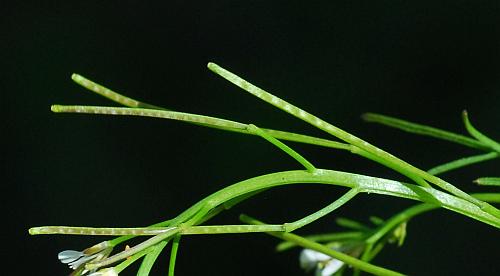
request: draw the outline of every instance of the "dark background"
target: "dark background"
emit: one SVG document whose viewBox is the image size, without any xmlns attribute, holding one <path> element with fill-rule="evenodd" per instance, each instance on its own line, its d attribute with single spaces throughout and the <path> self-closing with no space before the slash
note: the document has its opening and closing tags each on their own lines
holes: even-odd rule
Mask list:
<svg viewBox="0 0 500 276">
<path fill-rule="evenodd" d="M 132 97 L 176 110 L 216 116 L 268 127 L 328 136 L 247 94 L 206 69 L 207 62 L 213 61 L 277 95 L 389 151 L 419 167 L 426 168 L 477 152 L 460 146 L 365 123 L 358 117 L 365 112 L 379 112 L 464 133 L 459 113 L 466 108 L 477 128 L 497 139 L 500 135 L 499 115 L 500 79 L 500 5 L 498 1 L 329 1 L 311 4 L 282 1 L 172 1 L 159 5 L 124 0 L 103 4 L 42 1 L 48 3 L 2 5 L 0 55 L 2 62 L 1 93 L 2 97 L 4 149 L 3 205 L 4 215 L 4 267 L 25 275 L 66 275 L 70 270 L 56 260 L 57 252 L 64 249 L 83 249 L 101 239 L 72 236 L 28 236 L 27 228 L 40 225 L 139 226 L 171 218 L 201 198 L 239 180 L 271 172 L 301 168 L 297 163 L 262 139 L 158 119 L 61 114 L 51 114 L 49 107 L 53 103 L 69 104 L 115 105 L 75 85 L 69 76 L 76 72 Z M 373 262 L 411 275 L 491 275 L 498 271 L 498 230 L 454 213 L 440 210 L 416 218 L 408 225 L 408 238 L 403 248 L 389 247 Z M 187 237 L 182 240 L 176 269 L 177 275 L 303 275 L 298 265 L 298 250 L 282 253 L 273 252 L 277 240 L 262 234 Z M 294 220 L 320 208 L 341 194 L 342 190 L 312 185 L 277 189 L 258 196 L 215 219 L 214 223 L 238 223 L 237 215 L 243 212 L 274 223 Z M 374 195 L 362 195 L 333 214 L 299 231 L 303 234 L 340 230 L 332 220 L 339 215 L 366 221 L 371 214 L 387 218 L 415 202 Z M 343 170 L 396 179 L 403 179 L 393 172 L 345 152 L 289 143 L 318 167 Z M 479 190 L 470 181 L 480 176 L 498 175 L 498 161 L 491 161 L 442 176 L 467 192 Z M 166 252 L 157 262 L 153 275 L 165 275 L 169 262 Z M 123 275 L 133 275 L 134 267 Z"/>
</svg>

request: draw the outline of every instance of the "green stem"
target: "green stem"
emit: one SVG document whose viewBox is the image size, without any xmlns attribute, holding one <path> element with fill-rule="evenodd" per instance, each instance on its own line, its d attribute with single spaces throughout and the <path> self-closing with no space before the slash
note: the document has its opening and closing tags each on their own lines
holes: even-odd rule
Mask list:
<svg viewBox="0 0 500 276">
<path fill-rule="evenodd" d="M 361 192 L 382 194 L 387 195 L 411 199 L 431 203 L 462 214 L 500 228 L 500 219 L 486 212 L 467 201 L 432 188 L 428 188 L 396 181 L 330 170 L 318 169 L 313 173 L 309 173 L 305 171 L 287 171 L 269 174 L 248 179 L 229 186 L 209 196 L 196 204 L 187 210 L 173 221 L 181 223 L 189 220 L 188 225 L 194 225 L 214 208 L 238 196 L 266 188 L 274 187 L 291 184 L 308 183 L 313 183 L 343 186 L 353 188 L 357 188 Z M 173 224 L 159 224 L 156 226 L 172 226 Z"/>
<path fill-rule="evenodd" d="M 156 260 L 163 250 L 168 243 L 169 240 L 163 240 L 158 243 L 158 244 L 151 246 L 152 250 L 152 251 L 147 254 L 144 258 L 140 266 L 138 271 L 137 276 L 149 276 L 149 274 Z"/>
<path fill-rule="evenodd" d="M 260 136 L 279 148 L 283 151 L 289 155 L 306 168 L 307 171 L 312 172 L 316 169 L 315 168 L 313 164 L 311 163 L 298 153 L 285 144 L 264 131 L 252 124 L 250 124 L 247 129 L 250 132 Z"/>
<path fill-rule="evenodd" d="M 312 235 L 305 236 L 306 239 L 316 242 L 331 242 L 335 241 L 354 240 L 352 239 L 361 240 L 365 235 L 365 233 L 356 231 L 351 232 L 338 232 L 322 234 Z M 276 246 L 276 250 L 280 252 L 284 251 L 297 246 L 297 245 L 291 242 L 286 241 L 282 242 Z"/>
<path fill-rule="evenodd" d="M 500 229 L 500 219 L 482 210 L 476 206 L 464 200 L 432 188 L 428 188 L 396 181 L 343 172 L 330 170 L 317 169 L 314 174 L 309 173 L 305 171 L 287 171 L 269 174 L 252 178 L 236 183 L 216 192 L 200 201 L 171 221 L 156 224 L 155 226 L 174 226 L 191 220 L 190 225 L 194 224 L 201 219 L 214 208 L 237 197 L 248 193 L 279 186 L 292 184 L 311 183 L 345 186 L 351 188 L 358 188 L 361 192 L 381 194 L 417 200 L 434 204 L 465 215 L 496 227 Z"/>
<path fill-rule="evenodd" d="M 285 223 L 284 226 L 286 232 L 291 232 L 306 225 L 311 223 L 316 220 L 332 212 L 338 208 L 346 203 L 359 193 L 359 189 L 353 188 L 341 197 L 332 203 L 318 211 L 301 219 L 291 223 Z"/>
<path fill-rule="evenodd" d="M 127 258 L 126 260 L 115 266 L 115 270 L 118 274 L 121 272 L 133 263 L 145 255 L 151 252 L 155 248 L 153 247 L 149 247 Z"/>
</svg>

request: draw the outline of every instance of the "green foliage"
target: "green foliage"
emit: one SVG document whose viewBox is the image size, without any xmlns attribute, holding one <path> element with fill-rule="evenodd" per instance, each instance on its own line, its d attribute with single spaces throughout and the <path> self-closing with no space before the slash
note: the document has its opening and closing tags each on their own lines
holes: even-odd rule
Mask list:
<svg viewBox="0 0 500 276">
<path fill-rule="evenodd" d="M 258 127 L 254 125 L 209 116 L 173 111 L 131 99 L 73 73 L 72 79 L 80 85 L 126 107 L 76 106 L 52 105 L 52 111 L 58 112 L 156 117 L 187 122 L 201 126 L 259 136 L 268 141 L 297 161 L 305 170 L 284 171 L 253 177 L 228 186 L 202 199 L 172 219 L 141 228 L 103 228 L 46 226 L 30 228 L 30 234 L 54 234 L 109 235 L 118 237 L 100 244 L 83 251 L 65 251 L 59 258 L 75 270 L 73 275 L 116 275 L 138 259 L 144 257 L 137 275 L 148 275 L 161 251 L 172 241 L 169 275 L 173 275 L 180 238 L 184 235 L 244 233 L 267 233 L 286 241 L 278 245 L 278 252 L 297 246 L 307 248 L 304 264 L 321 272 L 329 269 L 329 274 L 340 274 L 346 271 L 348 265 L 354 268 L 354 274 L 359 274 L 363 271 L 377 275 L 402 275 L 397 272 L 372 264 L 372 260 L 388 244 L 394 243 L 401 247 L 407 234 L 407 224 L 410 219 L 427 211 L 442 208 L 461 214 L 500 229 L 500 211 L 488 203 L 499 203 L 500 197 L 499 193 L 468 194 L 435 175 L 500 157 L 500 145 L 473 127 L 464 111 L 463 117 L 465 126 L 471 137 L 382 115 L 367 113 L 363 117 L 366 121 L 378 123 L 413 133 L 445 140 L 484 151 L 480 154 L 461 158 L 424 171 L 309 113 L 257 87 L 214 63 L 209 63 L 207 68 L 253 95 L 331 135 L 342 141 L 334 141 L 301 134 Z M 244 214 L 239 219 L 246 224 L 232 225 L 201 225 L 221 212 L 268 189 L 280 186 L 309 183 L 340 186 L 347 188 L 346 193 L 322 209 L 296 221 L 279 224 L 267 224 Z M 372 226 L 345 218 L 337 218 L 337 224 L 349 230 L 343 232 L 320 234 L 303 237 L 290 233 L 328 215 L 360 193 L 378 194 L 409 199 L 421 202 L 385 220 L 370 216 Z M 318 168 L 282 141 L 302 143 L 348 151 L 388 167 L 407 177 L 410 183 L 333 170 Z M 135 237 L 144 235 L 152 237 L 126 250 L 109 256 L 115 246 Z M 480 185 L 499 185 L 499 178 L 486 177 L 475 180 Z"/>
</svg>

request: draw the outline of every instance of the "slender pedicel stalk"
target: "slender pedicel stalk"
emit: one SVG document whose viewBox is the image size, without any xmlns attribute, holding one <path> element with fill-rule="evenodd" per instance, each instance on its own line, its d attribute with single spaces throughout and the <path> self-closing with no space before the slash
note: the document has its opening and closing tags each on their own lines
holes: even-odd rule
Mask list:
<svg viewBox="0 0 500 276">
<path fill-rule="evenodd" d="M 341 197 L 332 203 L 318 211 L 301 219 L 291 223 L 284 223 L 286 233 L 287 232 L 291 232 L 308 224 L 332 212 L 346 203 L 359 193 L 359 189 L 353 188 Z"/>
<path fill-rule="evenodd" d="M 250 124 L 247 128 L 249 132 L 252 132 L 262 137 L 276 146 L 282 150 L 293 158 L 304 166 L 307 170 L 308 171 L 312 173 L 316 169 L 312 163 L 311 163 L 303 157 L 298 153 L 280 141 L 273 137 L 269 134 L 252 124 Z"/>
<path fill-rule="evenodd" d="M 350 232 L 338 232 L 322 234 L 310 235 L 303 237 L 314 242 L 330 242 L 337 241 L 352 240 L 356 239 L 357 240 L 361 240 L 366 234 L 362 232 L 356 231 Z M 276 246 L 276 251 L 281 252 L 297 246 L 297 245 L 291 242 L 285 241 Z"/>
<path fill-rule="evenodd" d="M 357 137 L 339 128 L 334 126 L 323 120 L 275 96 L 252 84 L 238 76 L 213 63 L 209 63 L 208 68 L 217 74 L 253 95 L 286 112 L 348 143 L 358 147 L 368 152 L 385 160 L 389 163 L 399 163 L 405 170 L 433 183 L 439 187 L 457 196 L 467 200 L 496 216 L 500 219 L 500 210 L 484 202 L 478 200 L 447 182 L 424 171 L 402 160 L 387 152 L 380 149 Z"/>
<path fill-rule="evenodd" d="M 496 152 L 489 152 L 489 153 L 471 156 L 458 159 L 441 165 L 435 167 L 428 170 L 428 173 L 436 175 L 446 172 L 477 163 L 482 162 L 500 157 L 500 153 Z"/>
<path fill-rule="evenodd" d="M 400 119 L 384 115 L 372 113 L 366 113 L 361 116 L 365 121 L 377 123 L 405 131 L 411 133 L 419 134 L 460 144 L 470 147 L 483 150 L 488 150 L 490 149 L 481 142 L 466 136 L 455 133 L 421 124 L 415 123 Z"/>
<path fill-rule="evenodd" d="M 154 248 L 155 247 L 148 247 L 142 251 L 133 255 L 129 257 L 124 261 L 114 267 L 115 271 L 118 273 L 122 272 L 123 270 L 142 257 L 147 254 L 151 252 Z"/>
</svg>

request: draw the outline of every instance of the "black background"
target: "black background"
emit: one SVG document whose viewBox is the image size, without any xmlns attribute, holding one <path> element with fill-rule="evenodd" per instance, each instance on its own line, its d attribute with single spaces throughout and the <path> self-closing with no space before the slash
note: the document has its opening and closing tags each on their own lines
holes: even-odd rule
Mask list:
<svg viewBox="0 0 500 276">
<path fill-rule="evenodd" d="M 426 168 L 477 152 L 463 147 L 362 122 L 359 116 L 365 112 L 378 112 L 464 133 L 459 113 L 466 108 L 477 128 L 499 139 L 500 57 L 499 1 L 323 1 L 316 4 L 285 1 L 172 1 L 159 5 L 137 1 L 115 1 L 103 4 L 44 1 L 36 4 L 2 5 L 0 54 L 3 70 L 0 89 L 2 97 L 4 150 L 3 204 L 5 229 L 3 250 L 4 267 L 25 275 L 66 275 L 70 270 L 57 262 L 56 253 L 66 248 L 81 249 L 99 241 L 94 238 L 61 236 L 28 236 L 27 228 L 42 225 L 135 226 L 146 225 L 172 217 L 203 197 L 239 180 L 271 172 L 301 168 L 292 159 L 261 139 L 159 119 L 61 114 L 54 114 L 49 111 L 50 104 L 114 105 L 74 84 L 69 77 L 76 72 L 132 97 L 176 110 L 216 116 L 267 127 L 328 136 L 247 94 L 206 69 L 207 62 L 213 61 L 267 90 L 389 151 L 419 167 Z M 417 217 L 409 223 L 407 240 L 403 248 L 389 247 L 373 262 L 411 275 L 491 275 L 498 271 L 498 230 L 453 213 L 440 210 Z M 176 271 L 178 275 L 302 275 L 298 262 L 298 250 L 282 253 L 274 253 L 275 239 L 261 234 L 187 237 L 182 240 Z M 277 189 L 263 194 L 221 215 L 213 223 L 238 223 L 237 215 L 244 212 L 273 223 L 295 220 L 323 206 L 341 194 L 342 190 L 312 185 Z M 339 230 L 332 220 L 339 215 L 366 221 L 371 214 L 387 218 L 414 202 L 375 195 L 362 195 L 327 217 L 299 231 L 303 234 Z M 396 179 L 403 179 L 393 172 L 347 153 L 309 146 L 290 144 L 318 167 L 349 171 Z M 442 177 L 469 192 L 480 190 L 470 182 L 478 176 L 498 175 L 498 160 L 446 174 Z M 168 253 L 158 259 L 153 275 L 166 275 Z M 136 268 L 130 268 L 123 275 L 132 275 Z"/>
</svg>

